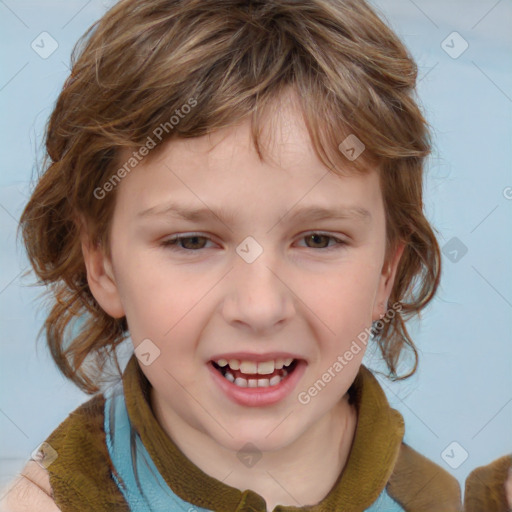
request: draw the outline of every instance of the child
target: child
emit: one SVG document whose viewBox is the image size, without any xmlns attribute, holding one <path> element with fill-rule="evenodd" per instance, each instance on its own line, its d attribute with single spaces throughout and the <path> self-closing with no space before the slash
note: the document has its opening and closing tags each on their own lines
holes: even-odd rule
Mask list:
<svg viewBox="0 0 512 512">
<path fill-rule="evenodd" d="M 418 355 L 404 323 L 431 302 L 440 280 L 440 254 L 435 235 L 422 210 L 422 171 L 430 146 L 428 126 L 413 97 L 418 69 L 404 46 L 366 3 L 360 0 L 120 0 L 86 35 L 82 49 L 73 55 L 72 73 L 59 97 L 46 132 L 47 165 L 22 216 L 21 226 L 30 260 L 42 283 L 49 284 L 55 300 L 45 325 L 51 354 L 62 373 L 93 397 L 70 414 L 45 441 L 7 497 L 11 510 L 112 511 L 378 511 L 458 511 L 461 506 L 460 486 L 450 474 L 403 442 L 404 418 L 390 406 L 377 380 L 361 362 L 368 343 L 377 343 L 394 379 L 413 375 Z M 116 360 L 116 349 L 130 336 L 136 349 L 123 372 Z M 398 376 L 398 364 L 405 347 L 415 356 L 411 372 Z M 108 388 L 105 368 L 114 361 L 123 379 Z"/>
</svg>

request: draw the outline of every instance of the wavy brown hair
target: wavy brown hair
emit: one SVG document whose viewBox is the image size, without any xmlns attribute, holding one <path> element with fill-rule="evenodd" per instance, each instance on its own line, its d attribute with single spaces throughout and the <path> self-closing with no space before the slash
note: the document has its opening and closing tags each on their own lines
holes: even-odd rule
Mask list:
<svg viewBox="0 0 512 512">
<path fill-rule="evenodd" d="M 86 31 L 75 47 L 71 57 L 71 73 L 57 99 L 45 131 L 46 154 L 40 176 L 19 222 L 32 268 L 51 295 L 51 308 L 44 325 L 51 354 L 62 373 L 90 395 L 99 390 L 105 364 L 114 359 L 120 372 L 115 349 L 128 337 L 127 318 L 115 319 L 104 312 L 89 290 L 80 241 L 81 219 L 85 220 L 92 243 L 101 244 L 109 255 L 109 229 L 116 198 L 115 187 L 99 200 L 94 192 L 112 177 L 121 164 L 120 155 L 143 146 L 161 125 L 193 97 L 197 103 L 192 112 L 163 134 L 162 141 L 178 137 L 198 137 L 250 118 L 254 144 L 260 159 L 265 160 L 259 137 L 263 113 L 275 112 L 280 106 L 276 99 L 290 89 L 297 93 L 304 121 L 317 155 L 329 171 L 338 174 L 378 169 L 386 212 L 387 242 L 386 260 L 399 240 L 406 244 L 389 301 L 401 304 L 401 313 L 385 324 L 375 339 L 393 379 L 406 378 L 415 372 L 419 356 L 404 322 L 420 312 L 436 293 L 440 276 L 440 250 L 432 228 L 424 215 L 422 198 L 424 162 L 431 150 L 430 129 L 416 101 L 417 66 L 406 48 L 375 10 L 361 0 L 122 0 Z M 351 162 L 338 147 L 348 134 L 355 134 L 365 145 L 364 153 Z M 397 368 L 402 351 L 407 345 L 414 353 L 414 367 L 406 376 L 398 377 Z"/>
</svg>

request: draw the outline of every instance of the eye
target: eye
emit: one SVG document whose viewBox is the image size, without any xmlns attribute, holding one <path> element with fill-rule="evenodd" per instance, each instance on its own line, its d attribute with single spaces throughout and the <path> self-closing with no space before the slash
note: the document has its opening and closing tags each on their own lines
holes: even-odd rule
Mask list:
<svg viewBox="0 0 512 512">
<path fill-rule="evenodd" d="M 311 242 L 315 245 L 319 244 L 319 245 L 323 246 L 325 241 L 330 239 L 335 242 L 334 246 L 328 247 L 317 247 L 319 246 L 307 247 L 315 249 L 314 248 L 330 250 L 340 248 L 340 247 L 348 244 L 345 241 L 337 238 L 325 233 L 315 232 L 311 232 L 301 238 Z"/>
<path fill-rule="evenodd" d="M 202 236 L 198 234 L 191 234 L 187 235 L 179 235 L 165 240 L 161 242 L 161 245 L 174 251 L 194 252 L 205 248 L 205 244 L 204 241 L 211 241 L 208 237 Z M 308 248 L 315 249 L 320 249 L 329 251 L 347 245 L 347 242 L 325 233 L 313 232 L 301 237 L 301 239 L 307 240 L 307 243 L 313 243 L 313 246 L 308 246 Z M 334 245 L 328 246 L 330 240 L 334 241 Z M 325 246 L 325 242 L 327 242 L 327 246 Z"/>
<path fill-rule="evenodd" d="M 193 235 L 185 235 L 177 236 L 167 239 L 162 242 L 162 246 L 178 251 L 184 250 L 187 251 L 195 251 L 204 248 L 204 244 L 197 241 L 200 240 L 210 240 L 206 237 L 192 234 Z M 180 246 L 182 245 L 186 246 L 183 248 Z M 187 242 L 191 241 L 191 243 Z"/>
</svg>

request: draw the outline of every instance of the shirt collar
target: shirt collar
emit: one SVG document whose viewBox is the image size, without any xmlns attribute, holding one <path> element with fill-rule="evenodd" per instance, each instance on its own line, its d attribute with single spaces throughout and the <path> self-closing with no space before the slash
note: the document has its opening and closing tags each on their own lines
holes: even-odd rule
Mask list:
<svg viewBox="0 0 512 512">
<path fill-rule="evenodd" d="M 383 490 L 393 471 L 404 433 L 404 421 L 400 413 L 390 407 L 384 392 L 375 377 L 365 366 L 361 365 L 351 389 L 351 395 L 357 410 L 358 420 L 350 453 L 344 468 L 333 487 L 326 497 L 316 505 L 304 507 L 276 506 L 273 512 L 290 512 L 304 510 L 311 512 L 329 512 L 340 509 L 364 510 L 372 504 Z M 212 510 L 224 510 L 234 512 L 266 512 L 265 501 L 259 494 L 250 490 L 240 491 L 206 474 L 186 457 L 159 424 L 151 408 L 149 394 L 151 385 L 140 368 L 135 355 L 132 355 L 123 374 L 123 384 L 126 406 L 130 420 L 162 476 L 172 490 L 180 497 L 191 504 Z"/>
</svg>

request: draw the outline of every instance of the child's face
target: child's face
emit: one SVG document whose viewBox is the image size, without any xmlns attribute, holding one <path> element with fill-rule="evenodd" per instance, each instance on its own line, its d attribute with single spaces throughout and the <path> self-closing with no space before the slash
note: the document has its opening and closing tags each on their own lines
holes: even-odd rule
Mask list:
<svg viewBox="0 0 512 512">
<path fill-rule="evenodd" d="M 149 366 L 140 365 L 153 387 L 153 399 L 169 422 L 197 429 L 224 447 L 237 450 L 249 441 L 262 450 L 282 448 L 297 440 L 332 410 L 349 388 L 359 369 L 365 346 L 339 371 L 305 404 L 304 393 L 343 356 L 357 337 L 384 313 L 401 250 L 384 269 L 385 214 L 377 172 L 340 178 L 329 173 L 315 156 L 306 131 L 294 110 L 283 105 L 281 115 L 275 118 L 274 144 L 270 147 L 274 165 L 261 163 L 250 143 L 249 123 L 205 137 L 173 141 L 164 146 L 157 159 L 141 162 L 119 183 L 111 234 L 112 265 L 105 259 L 106 274 L 93 277 L 92 261 L 101 261 L 101 254 L 85 251 L 91 289 L 104 309 L 114 317 L 126 315 L 134 347 L 148 338 L 161 352 Z M 270 393 L 272 387 L 252 388 L 236 387 L 212 367 L 211 360 L 234 359 L 239 351 L 247 354 L 237 359 L 250 360 L 261 354 L 263 361 L 292 357 L 302 360 L 295 370 Z M 170 213 L 141 215 L 148 208 L 164 210 L 169 203 L 218 213 L 221 208 L 230 217 L 223 222 L 213 214 L 197 221 L 183 220 Z M 342 218 L 293 217 L 302 210 L 311 207 L 330 209 L 358 208 L 359 213 Z M 181 245 L 163 245 L 176 234 L 200 237 L 183 240 Z M 255 396 L 259 392 L 261 401 L 258 406 Z M 347 242 L 337 246 L 336 239 Z"/>
</svg>

